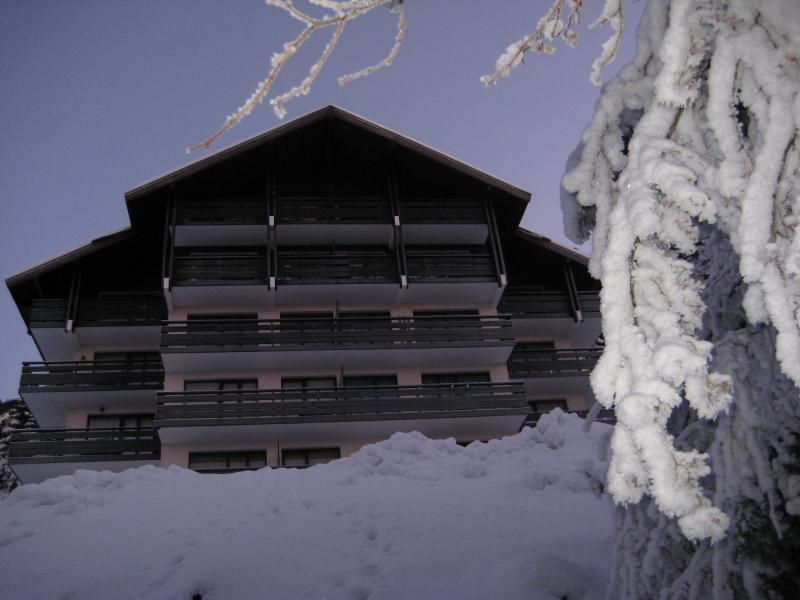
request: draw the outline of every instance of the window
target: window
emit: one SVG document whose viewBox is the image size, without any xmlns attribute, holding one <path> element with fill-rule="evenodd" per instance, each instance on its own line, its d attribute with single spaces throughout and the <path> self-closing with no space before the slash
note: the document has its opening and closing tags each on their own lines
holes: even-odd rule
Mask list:
<svg viewBox="0 0 800 600">
<path fill-rule="evenodd" d="M 127 352 L 124 351 L 120 352 L 96 352 L 93 359 L 98 362 L 123 362 L 135 364 L 137 363 L 160 362 L 160 356 L 158 352 L 139 352 L 141 351 Z"/>
<path fill-rule="evenodd" d="M 533 400 L 527 401 L 532 413 L 542 414 L 549 412 L 555 408 L 559 408 L 565 411 L 567 410 L 567 405 L 565 399 L 545 399 L 541 400 Z"/>
<path fill-rule="evenodd" d="M 306 377 L 284 378 L 281 379 L 281 385 L 282 389 L 298 389 L 321 388 L 337 388 L 337 381 L 335 376 L 330 377 Z"/>
<path fill-rule="evenodd" d="M 254 390 L 258 389 L 258 383 L 257 379 L 234 379 L 226 380 L 189 380 L 184 382 L 184 391 L 218 391 L 241 390 Z"/>
<path fill-rule="evenodd" d="M 417 310 L 413 311 L 414 317 L 435 317 L 439 316 L 448 317 L 454 317 L 477 318 L 480 316 L 478 310 L 460 309 L 451 309 L 443 310 Z"/>
<path fill-rule="evenodd" d="M 528 351 L 545 350 L 554 350 L 555 346 L 553 341 L 530 341 L 526 342 L 517 343 L 514 350 Z"/>
<path fill-rule="evenodd" d="M 282 451 L 282 466 L 289 468 L 304 468 L 318 464 L 323 464 L 341 458 L 340 448 L 315 448 L 313 449 L 286 449 Z"/>
<path fill-rule="evenodd" d="M 263 468 L 267 466 L 266 451 L 235 451 L 233 452 L 193 452 L 189 454 L 189 468 L 201 473 L 225 473 Z"/>
<path fill-rule="evenodd" d="M 190 314 L 186 317 L 188 322 L 187 327 L 187 332 L 223 332 L 228 333 L 240 331 L 245 332 L 250 332 L 258 330 L 258 317 L 257 313 L 211 313 L 207 314 Z M 218 324 L 219 320 L 225 324 Z"/>
<path fill-rule="evenodd" d="M 475 383 L 486 383 L 491 381 L 489 372 L 463 372 L 461 373 L 431 373 L 422 375 L 422 384 L 452 384 Z"/>
<path fill-rule="evenodd" d="M 148 413 L 143 413 L 141 414 L 111 414 L 89 415 L 87 421 L 87 427 L 91 429 L 136 429 L 144 427 L 152 427 L 154 414 Z"/>
<path fill-rule="evenodd" d="M 367 387 L 390 386 L 397 386 L 397 376 L 392 374 L 393 375 L 377 375 L 355 376 L 345 376 L 343 379 L 343 387 Z"/>
</svg>

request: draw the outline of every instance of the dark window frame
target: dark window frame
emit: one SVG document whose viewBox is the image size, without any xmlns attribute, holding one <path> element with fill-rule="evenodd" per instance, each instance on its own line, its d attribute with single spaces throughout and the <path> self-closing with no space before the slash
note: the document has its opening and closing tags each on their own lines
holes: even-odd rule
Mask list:
<svg viewBox="0 0 800 600">
<path fill-rule="evenodd" d="M 87 429 L 118 429 L 123 431 L 128 430 L 139 430 L 143 428 L 152 428 L 155 415 L 152 413 L 97 413 L 87 415 L 86 425 Z M 118 425 L 114 426 L 93 427 L 91 423 L 93 419 L 108 419 L 115 418 L 118 420 Z M 137 425 L 133 427 L 126 427 L 122 424 L 124 418 L 137 418 Z M 141 423 L 142 418 L 149 419 L 150 422 L 143 425 Z"/>
<path fill-rule="evenodd" d="M 184 380 L 183 385 L 184 391 L 188 392 L 197 391 L 204 391 L 208 392 L 219 391 L 253 391 L 258 389 L 258 378 L 232 378 L 230 379 L 200 379 Z M 186 390 L 187 384 L 217 384 L 217 390 Z M 239 388 L 224 388 L 224 384 L 239 384 Z M 241 384 L 254 384 L 254 387 L 241 388 Z"/>
<path fill-rule="evenodd" d="M 190 452 L 188 458 L 188 468 L 202 474 L 218 474 L 238 472 L 249 470 L 250 471 L 268 467 L 268 458 L 266 450 L 234 450 L 232 451 L 210 451 Z M 201 456 L 218 456 L 223 457 L 226 463 L 226 467 L 215 467 L 205 468 L 192 466 L 192 459 Z M 231 458 L 245 457 L 246 466 L 230 467 Z M 263 457 L 263 464 L 251 465 L 248 463 L 256 456 Z"/>
<path fill-rule="evenodd" d="M 281 450 L 281 466 L 285 468 L 307 468 L 319 464 L 325 464 L 341 458 L 341 447 L 315 447 L 313 448 L 285 448 Z M 301 454 L 305 454 L 305 464 L 299 465 L 286 465 L 286 457 L 287 453 Z M 311 462 L 311 455 L 315 452 L 335 452 L 337 456 L 317 462 Z"/>
</svg>

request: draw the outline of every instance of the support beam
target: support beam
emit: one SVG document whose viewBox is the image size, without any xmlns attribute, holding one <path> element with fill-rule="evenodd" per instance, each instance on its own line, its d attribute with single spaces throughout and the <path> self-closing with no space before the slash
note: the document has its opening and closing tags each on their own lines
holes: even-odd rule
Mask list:
<svg viewBox="0 0 800 600">
<path fill-rule="evenodd" d="M 488 226 L 490 247 L 494 263 L 499 288 L 505 287 L 508 283 L 505 263 L 495 216 L 491 200 L 489 197 L 484 198 L 484 209 Z"/>
<path fill-rule="evenodd" d="M 572 265 L 571 261 L 565 259 L 564 264 L 564 273 L 567 291 L 573 316 L 575 322 L 582 322 L 583 318 L 581 305 L 577 287 L 571 265 Z"/>
<path fill-rule="evenodd" d="M 82 275 L 80 264 L 78 262 L 73 269 L 71 278 L 70 289 L 67 307 L 65 326 L 65 330 L 68 334 L 74 332 L 75 323 L 77 322 L 79 301 L 80 301 L 80 291 Z"/>
<path fill-rule="evenodd" d="M 398 273 L 401 289 L 408 288 L 408 278 L 405 248 L 402 231 L 402 224 L 400 212 L 400 203 L 397 185 L 397 178 L 394 164 L 392 163 L 388 177 L 387 185 L 390 205 L 393 216 L 393 242 L 397 259 Z"/>
</svg>

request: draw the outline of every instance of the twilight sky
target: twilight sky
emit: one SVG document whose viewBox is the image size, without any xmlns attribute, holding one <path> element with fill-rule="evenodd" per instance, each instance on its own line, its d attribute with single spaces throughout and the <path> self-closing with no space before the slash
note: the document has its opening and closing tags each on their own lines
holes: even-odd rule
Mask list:
<svg viewBox="0 0 800 600">
<path fill-rule="evenodd" d="M 185 154 L 184 148 L 212 134 L 266 74 L 272 53 L 300 31 L 301 24 L 257 0 L 0 0 L 0 275 L 3 279 L 31 265 L 128 224 L 122 193 L 136 185 L 208 153 Z M 395 30 L 395 16 L 383 8 L 350 25 L 310 96 L 288 103 L 288 120 L 328 104 L 336 104 L 532 192 L 534 196 L 522 224 L 565 244 L 557 190 L 565 161 L 591 117 L 599 90 L 588 82 L 591 64 L 609 30 L 588 31 L 583 25 L 578 50 L 558 44 L 556 56 L 532 58 L 496 86 L 487 90 L 479 81 L 507 45 L 531 31 L 550 2 L 543 0 L 406 0 L 409 32 L 393 67 L 340 88 L 335 77 L 380 60 L 391 45 Z M 0 300 L 0 399 L 17 397 L 20 361 L 40 358 L 4 285 Z M 274 90 L 280 93 L 300 81 L 328 39 L 325 30 L 283 71 Z M 280 123 L 266 104 L 212 147 L 212 153 Z M 644 0 L 626 2 L 628 25 L 620 55 L 606 74 L 606 80 L 631 58 L 635 49 L 635 26 L 644 7 Z M 602 1 L 588 2 L 585 25 L 595 18 Z"/>
</svg>

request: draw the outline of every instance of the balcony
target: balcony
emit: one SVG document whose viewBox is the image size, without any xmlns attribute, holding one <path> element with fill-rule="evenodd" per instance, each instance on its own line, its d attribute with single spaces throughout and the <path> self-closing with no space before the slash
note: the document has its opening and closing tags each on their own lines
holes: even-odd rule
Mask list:
<svg viewBox="0 0 800 600">
<path fill-rule="evenodd" d="M 464 435 L 516 431 L 529 411 L 521 381 L 501 383 L 440 384 L 408 386 L 381 386 L 307 389 L 278 389 L 241 391 L 159 393 L 157 403 L 156 424 L 165 443 L 260 440 L 271 437 L 282 440 L 301 439 L 314 435 L 318 439 L 337 439 L 349 437 L 383 437 L 395 432 L 417 430 L 429 435 Z"/>
<path fill-rule="evenodd" d="M 175 215 L 175 246 L 209 246 L 266 245 L 268 219 L 266 198 L 230 198 L 224 199 L 190 200 L 178 203 Z"/>
<path fill-rule="evenodd" d="M 396 300 L 400 281 L 397 254 L 387 248 L 366 246 L 329 249 L 309 247 L 304 248 L 287 246 L 279 248 L 277 259 L 277 298 L 280 305 L 334 304 L 338 301 L 349 304 L 392 305 Z"/>
<path fill-rule="evenodd" d="M 574 303 L 567 291 L 545 291 L 537 289 L 510 285 L 506 289 L 498 305 L 498 311 L 511 314 L 514 324 L 514 333 L 521 338 L 531 336 L 555 338 L 569 338 L 574 346 L 589 346 L 594 344 L 601 333 L 600 322 L 600 303 L 598 291 L 580 291 L 576 293 Z"/>
<path fill-rule="evenodd" d="M 37 419 L 38 423 L 45 427 L 53 427 L 65 422 L 69 408 L 90 408 L 123 406 L 127 407 L 136 406 L 150 409 L 155 396 L 155 391 L 163 389 L 164 371 L 160 359 L 135 362 L 123 361 L 39 362 L 23 362 L 20 384 L 20 394 Z"/>
<path fill-rule="evenodd" d="M 212 371 L 277 370 L 292 368 L 378 368 L 416 366 L 431 364 L 444 367 L 500 365 L 506 362 L 514 344 L 509 316 L 504 315 L 483 317 L 434 315 L 408 318 L 366 317 L 312 318 L 297 318 L 278 320 L 232 319 L 169 322 L 162 328 L 162 358 L 167 371 L 192 373 Z"/>
<path fill-rule="evenodd" d="M 110 347 L 144 347 L 157 348 L 160 325 L 167 316 L 166 305 L 160 292 L 133 292 L 127 293 L 105 292 L 94 298 L 82 298 L 77 301 L 73 322 L 69 323 L 70 318 L 67 299 L 36 299 L 32 304 L 30 319 L 31 332 L 44 358 L 49 361 L 72 360 L 81 346 Z M 68 325 L 72 325 L 72 330 L 67 330 Z"/>
<path fill-rule="evenodd" d="M 494 305 L 502 291 L 498 283 L 498 275 L 495 260 L 488 246 L 405 246 L 405 261 L 409 287 L 404 292 L 404 300 L 409 303 L 416 304 L 440 303 L 478 305 L 485 304 Z"/>
<path fill-rule="evenodd" d="M 400 213 L 405 243 L 413 244 L 460 244 L 481 245 L 486 243 L 489 231 L 486 210 L 482 199 L 464 198 L 460 199 L 420 198 L 402 198 L 400 204 Z"/>
<path fill-rule="evenodd" d="M 278 197 L 277 202 L 275 219 L 278 244 L 289 245 L 326 244 L 380 244 L 387 245 L 391 243 L 393 232 L 393 218 L 388 198 L 378 196 L 346 197 L 306 196 Z"/>
<path fill-rule="evenodd" d="M 224 305 L 229 303 L 250 304 L 264 303 L 267 294 L 268 278 L 267 256 L 264 249 L 246 248 L 236 250 L 203 250 L 181 251 L 174 256 L 172 270 L 172 300 L 176 306 Z"/>
<path fill-rule="evenodd" d="M 117 429 L 48 429 L 20 430 L 13 433 L 9 447 L 9 464 L 20 479 L 25 483 L 39 482 L 51 477 L 73 473 L 76 469 L 107 470 L 118 472 L 125 469 L 149 464 L 158 466 L 160 458 L 160 441 L 154 428 L 125 430 Z"/>
<path fill-rule="evenodd" d="M 531 391 L 552 393 L 579 392 L 590 395 L 589 376 L 602 352 L 602 348 L 570 349 L 544 349 L 526 347 L 526 343 L 518 343 L 512 352 L 507 363 L 509 376 L 515 379 L 524 379 Z"/>
</svg>

